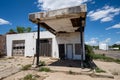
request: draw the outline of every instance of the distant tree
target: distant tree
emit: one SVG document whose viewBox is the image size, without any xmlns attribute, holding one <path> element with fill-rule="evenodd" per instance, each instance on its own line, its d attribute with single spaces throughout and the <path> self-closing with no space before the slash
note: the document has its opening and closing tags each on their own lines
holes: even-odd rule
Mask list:
<svg viewBox="0 0 120 80">
<path fill-rule="evenodd" d="M 24 33 L 25 32 L 25 28 L 23 27 L 17 26 L 16 30 L 17 30 L 18 33 Z"/>
<path fill-rule="evenodd" d="M 120 44 L 114 44 L 110 47 L 115 48 L 113 47 L 118 47 L 120 51 Z"/>
<path fill-rule="evenodd" d="M 31 27 L 27 27 L 27 28 L 21 26 L 17 26 L 16 29 L 17 30 L 10 29 L 8 33 L 12 34 L 13 33 L 20 33 L 31 32 Z"/>
<path fill-rule="evenodd" d="M 12 29 L 10 29 L 9 32 L 11 33 L 16 32 Z"/>
<path fill-rule="evenodd" d="M 17 29 L 16 29 L 18 33 L 20 33 L 31 32 L 31 27 L 26 27 L 28 28 L 17 26 Z"/>
<path fill-rule="evenodd" d="M 8 34 L 16 34 L 15 30 L 11 29 L 10 28 L 9 32 L 6 33 Z"/>
<path fill-rule="evenodd" d="M 27 32 L 31 32 L 31 27 L 27 27 L 25 31 Z"/>
</svg>

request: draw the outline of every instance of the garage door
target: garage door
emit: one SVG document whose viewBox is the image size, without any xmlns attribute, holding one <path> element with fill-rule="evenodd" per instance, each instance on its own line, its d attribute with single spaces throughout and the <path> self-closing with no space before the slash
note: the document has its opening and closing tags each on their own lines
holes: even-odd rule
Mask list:
<svg viewBox="0 0 120 80">
<path fill-rule="evenodd" d="M 13 43 L 12 52 L 14 57 L 15 56 L 24 56 L 25 48 L 25 40 L 14 40 Z"/>
<path fill-rule="evenodd" d="M 42 39 L 44 40 L 40 40 L 40 56 L 51 57 L 52 47 L 52 39 Z"/>
</svg>

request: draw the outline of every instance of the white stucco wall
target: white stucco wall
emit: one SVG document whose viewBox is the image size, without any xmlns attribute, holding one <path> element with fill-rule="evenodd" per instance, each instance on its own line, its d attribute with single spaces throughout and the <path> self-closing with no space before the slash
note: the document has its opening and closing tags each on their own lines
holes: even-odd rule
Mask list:
<svg viewBox="0 0 120 80">
<path fill-rule="evenodd" d="M 78 32 L 71 33 L 61 34 L 57 34 L 56 36 L 51 33 L 47 31 L 42 31 L 44 32 L 40 32 L 40 39 L 52 39 L 52 53 L 51 53 L 53 58 L 59 58 L 59 55 L 58 44 L 65 44 L 65 55 L 66 53 L 66 44 L 72 44 L 73 46 L 73 59 L 81 59 L 81 55 L 76 55 L 75 52 L 75 44 L 81 43 L 80 42 L 80 33 Z M 7 50 L 7 56 L 12 56 L 12 41 L 15 40 L 25 40 L 25 52 L 24 56 L 34 56 L 34 55 L 36 52 L 36 46 L 37 32 L 32 32 L 30 33 L 13 34 L 9 34 L 6 36 Z"/>
<path fill-rule="evenodd" d="M 58 44 L 65 44 L 65 54 L 67 54 L 66 51 L 66 44 L 72 44 L 73 46 L 73 59 L 81 59 L 81 55 L 76 55 L 75 52 L 75 44 L 80 44 L 80 33 L 78 32 L 74 32 L 72 33 L 65 33 L 59 34 L 56 36 Z M 82 55 L 85 56 L 85 55 L 86 54 Z M 84 52 L 85 54 L 85 51 Z M 85 58 L 84 57 L 84 59 L 85 59 Z"/>
<path fill-rule="evenodd" d="M 34 56 L 34 55 L 36 52 L 36 46 L 37 32 L 32 32 L 30 33 L 13 34 L 9 34 L 6 36 L 7 40 L 6 38 L 7 48 L 7 56 L 12 56 L 12 41 L 15 40 L 25 40 L 25 52 L 24 56 Z M 52 39 L 52 57 L 57 58 L 59 58 L 58 49 L 57 43 L 55 37 L 56 36 L 51 33 L 47 31 L 43 31 L 45 32 L 40 32 L 40 39 Z"/>
</svg>

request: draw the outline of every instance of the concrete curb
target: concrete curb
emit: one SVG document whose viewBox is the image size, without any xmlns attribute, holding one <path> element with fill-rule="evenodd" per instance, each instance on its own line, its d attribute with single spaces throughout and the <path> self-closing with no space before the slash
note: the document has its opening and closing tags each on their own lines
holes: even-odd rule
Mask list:
<svg viewBox="0 0 120 80">
<path fill-rule="evenodd" d="M 88 69 L 74 68 L 69 67 L 71 68 L 68 67 L 58 67 L 48 66 L 44 66 L 49 68 L 54 72 L 59 72 L 68 73 L 69 75 L 70 70 L 73 74 L 74 75 L 87 75 L 92 77 L 103 78 L 110 78 L 114 79 L 114 76 L 112 74 L 105 72 L 107 73 L 97 73 L 92 70 Z M 68 68 L 68 69 L 67 70 L 67 68 Z"/>
</svg>

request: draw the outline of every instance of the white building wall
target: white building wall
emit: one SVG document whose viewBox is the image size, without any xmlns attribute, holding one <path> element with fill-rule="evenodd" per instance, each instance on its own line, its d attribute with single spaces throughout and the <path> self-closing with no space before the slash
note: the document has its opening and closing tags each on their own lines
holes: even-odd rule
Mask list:
<svg viewBox="0 0 120 80">
<path fill-rule="evenodd" d="M 76 55 L 75 52 L 75 44 L 80 43 L 80 33 L 78 32 L 74 33 L 58 34 L 56 36 L 51 33 L 47 31 L 43 31 L 45 32 L 40 32 L 40 39 L 52 39 L 52 57 L 55 58 L 59 58 L 59 53 L 58 44 L 65 44 L 65 55 L 66 53 L 66 44 L 73 44 L 73 59 L 81 59 L 81 55 Z M 34 55 L 36 52 L 36 46 L 37 32 L 32 32 L 30 33 L 13 34 L 9 34 L 5 37 L 7 37 L 6 43 L 7 41 L 7 56 L 12 56 L 12 41 L 15 40 L 25 40 L 25 52 L 24 56 L 34 56 Z M 85 55 L 86 54 L 82 55 L 85 56 Z"/>
<path fill-rule="evenodd" d="M 59 34 L 56 36 L 58 44 L 65 44 L 65 55 L 66 53 L 66 44 L 73 44 L 73 59 L 81 59 L 81 55 L 76 55 L 75 52 L 75 44 L 79 43 L 80 45 L 80 33 L 79 32 L 76 32 L 72 33 L 65 33 Z M 85 55 L 86 54 L 82 55 L 85 56 Z"/>
<path fill-rule="evenodd" d="M 99 49 L 102 50 L 108 50 L 108 44 L 104 43 L 100 43 L 99 45 Z"/>
<path fill-rule="evenodd" d="M 28 33 L 14 34 L 9 34 L 8 33 L 6 42 L 7 44 L 7 56 L 10 56 L 8 57 L 12 56 L 12 41 L 15 40 L 25 40 L 25 52 L 24 56 L 34 56 L 34 55 L 36 52 L 36 46 L 37 32 L 30 32 L 32 33 Z M 43 31 L 45 32 L 40 32 L 40 39 L 52 39 L 52 57 L 57 58 L 59 58 L 58 52 L 58 48 L 56 38 L 55 40 L 55 35 L 54 35 L 51 33 L 47 31 Z"/>
</svg>

